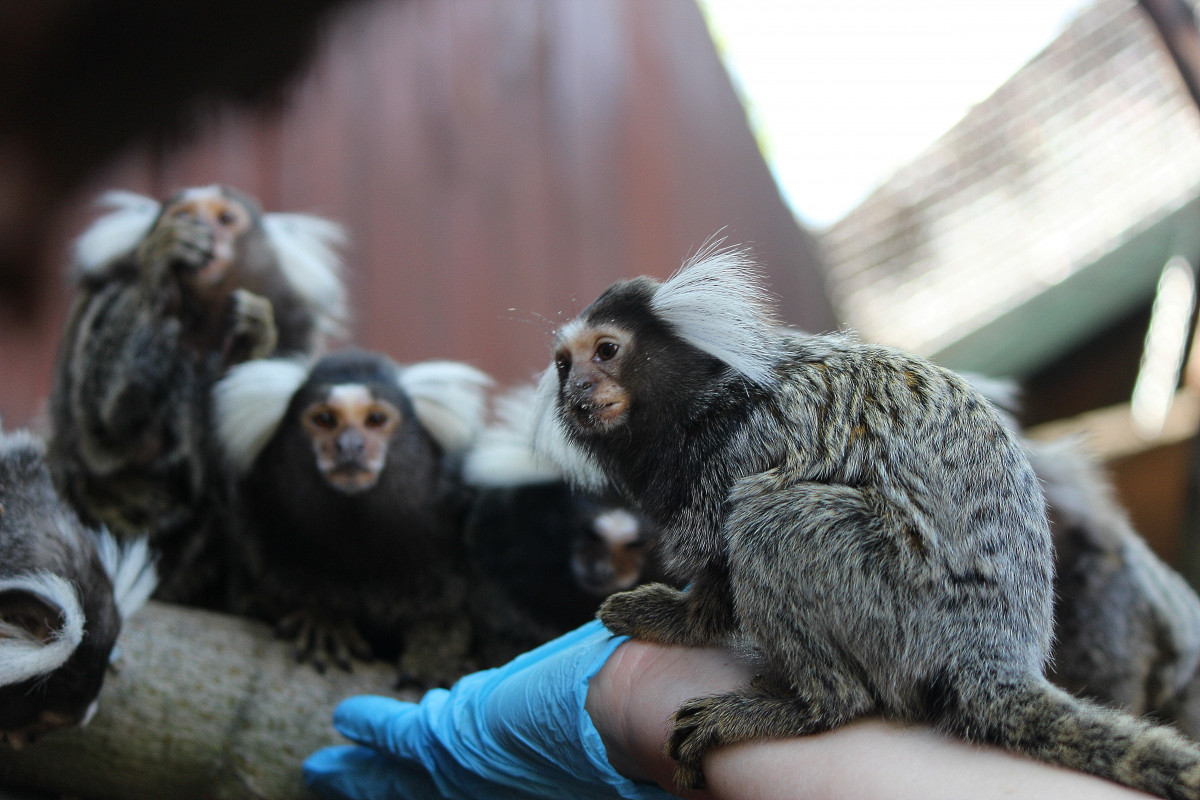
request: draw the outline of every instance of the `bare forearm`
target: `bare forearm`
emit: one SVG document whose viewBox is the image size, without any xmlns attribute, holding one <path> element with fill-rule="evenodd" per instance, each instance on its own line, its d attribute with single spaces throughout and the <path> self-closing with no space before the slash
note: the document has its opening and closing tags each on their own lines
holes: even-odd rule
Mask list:
<svg viewBox="0 0 1200 800">
<path fill-rule="evenodd" d="M 933 800 L 970 797 L 976 800 L 1017 797 L 1062 800 L 1133 800 L 1148 796 L 1084 774 L 1042 764 L 997 750 L 950 739 L 929 728 L 868 719 L 822 735 L 776 741 L 760 741 L 714 750 L 705 761 L 708 791 L 679 794 L 686 798 L 720 798 L 727 800 L 774 798 L 860 800 Z M 592 682 L 586 705 L 606 744 L 612 765 L 628 777 L 656 782 L 670 789 L 674 764 L 662 752 L 673 710 L 684 698 L 730 690 L 749 681 L 751 669 L 722 651 L 663 647 L 631 641 L 619 648 Z"/>
</svg>

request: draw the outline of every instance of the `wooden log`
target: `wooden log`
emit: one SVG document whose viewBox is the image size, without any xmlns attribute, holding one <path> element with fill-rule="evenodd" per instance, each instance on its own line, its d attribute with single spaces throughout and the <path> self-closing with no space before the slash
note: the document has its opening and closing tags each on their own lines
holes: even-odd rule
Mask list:
<svg viewBox="0 0 1200 800">
<path fill-rule="evenodd" d="M 0 785 L 105 800 L 155 800 L 270 798 L 276 800 L 313 797 L 302 787 L 301 762 L 318 747 L 346 742 L 332 729 L 331 714 L 338 701 L 355 694 L 382 694 L 414 700 L 415 693 L 392 691 L 395 667 L 384 663 L 359 664 L 349 673 L 332 668 L 322 676 L 310 666 L 295 663 L 289 644 L 276 640 L 268 626 L 231 616 L 151 602 L 128 622 L 118 642 L 120 656 L 101 693 L 99 710 L 87 728 L 55 732 L 19 750 L 0 748 Z"/>
</svg>

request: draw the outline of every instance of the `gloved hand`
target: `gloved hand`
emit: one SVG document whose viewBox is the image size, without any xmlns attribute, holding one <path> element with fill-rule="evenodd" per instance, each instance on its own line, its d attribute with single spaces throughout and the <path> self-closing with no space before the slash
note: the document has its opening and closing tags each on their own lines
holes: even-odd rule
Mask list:
<svg viewBox="0 0 1200 800">
<path fill-rule="evenodd" d="M 612 636 L 597 622 L 591 622 L 498 668 L 467 675 L 450 689 L 431 689 L 417 705 L 379 696 L 355 696 L 341 703 L 334 712 L 335 729 L 361 746 L 330 747 L 316 752 L 303 764 L 306 783 L 322 797 L 350 800 L 377 798 L 405 798 L 409 800 L 482 800 L 486 798 L 581 798 L 634 798 L 656 800 L 673 797 L 656 785 L 631 781 L 617 773 L 608 762 L 603 743 L 584 706 L 590 680 L 625 638 Z"/>
</svg>

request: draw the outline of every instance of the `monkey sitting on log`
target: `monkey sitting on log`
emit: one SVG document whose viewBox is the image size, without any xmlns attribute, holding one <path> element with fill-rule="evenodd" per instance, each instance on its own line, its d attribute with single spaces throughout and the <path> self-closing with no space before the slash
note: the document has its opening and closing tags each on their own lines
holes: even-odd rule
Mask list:
<svg viewBox="0 0 1200 800">
<path fill-rule="evenodd" d="M 0 432 L 0 740 L 18 747 L 52 730 L 86 724 L 93 714 L 123 620 L 139 608 L 154 588 L 155 575 L 144 538 L 121 547 L 104 531 L 86 529 L 55 491 L 45 462 L 43 442 L 24 431 Z"/>
<path fill-rule="evenodd" d="M 329 354 L 311 365 L 298 360 L 268 359 L 248 362 L 233 369 L 214 389 L 217 428 L 236 481 L 232 544 L 243 570 L 235 590 L 235 608 L 273 623 L 282 634 L 297 640 L 297 656 L 323 671 L 330 662 L 348 669 L 352 658 L 399 658 L 401 680 L 427 686 L 448 683 L 467 670 L 470 628 L 466 615 L 466 581 L 460 529 L 470 496 L 461 483 L 461 457 L 483 422 L 487 376 L 471 367 L 453 362 L 429 362 L 399 367 L 384 355 L 358 349 Z"/>
<path fill-rule="evenodd" d="M 585 485 L 611 483 L 661 528 L 660 549 L 673 576 L 690 584 L 686 592 L 655 583 L 609 597 L 598 616 L 613 632 L 674 645 L 743 645 L 761 657 L 759 677 L 746 689 L 687 701 L 677 710 L 667 746 L 680 787 L 703 786 L 702 758 L 713 746 L 826 731 L 868 714 L 927 722 L 948 733 L 1116 781 L 1167 798 L 1200 798 L 1200 746 L 1171 729 L 1076 697 L 1050 683 L 1044 674 L 1052 630 L 1053 556 L 1043 493 L 1023 446 L 985 397 L 961 377 L 918 357 L 840 335 L 805 335 L 784 331 L 775 320 L 756 269 L 744 252 L 708 246 L 663 284 L 646 277 L 616 283 L 557 334 L 552 363 L 541 380 L 538 443 Z"/>
<path fill-rule="evenodd" d="M 273 354 L 311 353 L 325 333 L 338 331 L 345 312 L 339 260 L 332 248 L 342 239 L 341 228 L 325 220 L 301 214 L 263 214 L 253 199 L 233 189 L 216 185 L 185 189 L 162 203 L 132 193 L 111 193 L 104 199 L 117 209 L 96 221 L 76 242 L 76 296 L 61 343 L 51 400 L 50 464 L 61 492 L 88 525 L 103 524 L 121 540 L 146 533 L 160 557 L 159 599 L 219 606 L 223 555 L 215 547 L 225 503 L 214 469 L 209 419 L 209 397 L 213 382 L 231 365 Z"/>
</svg>

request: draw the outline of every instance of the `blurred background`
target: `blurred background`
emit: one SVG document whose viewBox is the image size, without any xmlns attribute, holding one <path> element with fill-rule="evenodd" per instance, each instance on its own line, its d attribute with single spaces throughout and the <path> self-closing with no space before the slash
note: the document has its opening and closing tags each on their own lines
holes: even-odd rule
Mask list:
<svg viewBox="0 0 1200 800">
<path fill-rule="evenodd" d="M 665 277 L 714 233 L 749 246 L 765 267 L 787 323 L 818 332 L 846 327 L 961 369 L 1022 382 L 1024 420 L 1039 436 L 1082 431 L 1107 461 L 1140 530 L 1169 562 L 1196 571 L 1195 432 L 1200 415 L 1189 375 L 1194 325 L 1194 276 L 1200 248 L 1200 116 L 1188 85 L 1200 56 L 1190 5 L 1182 0 L 992 0 L 781 4 L 764 0 L 321 0 L 223 3 L 53 0 L 0 7 L 0 415 L 6 427 L 41 426 L 57 344 L 69 303 L 69 244 L 99 212 L 93 200 L 110 187 L 163 197 L 185 186 L 224 181 L 257 196 L 267 210 L 316 212 L 345 224 L 351 240 L 345 252 L 354 318 L 349 339 L 407 362 L 433 358 L 467 360 L 507 384 L 526 381 L 546 364 L 550 332 L 618 278 L 647 274 Z"/>
</svg>

